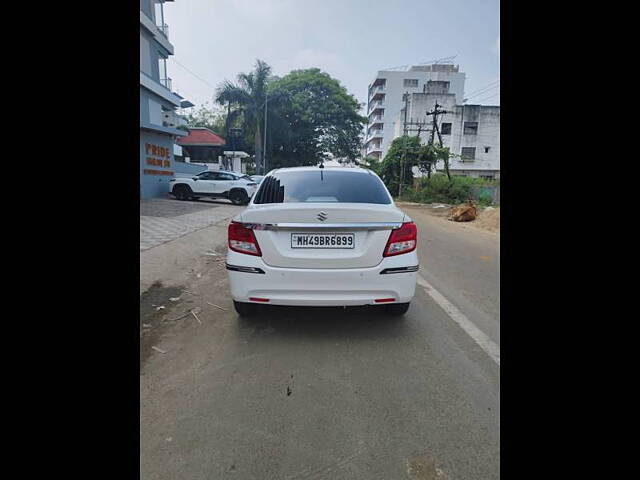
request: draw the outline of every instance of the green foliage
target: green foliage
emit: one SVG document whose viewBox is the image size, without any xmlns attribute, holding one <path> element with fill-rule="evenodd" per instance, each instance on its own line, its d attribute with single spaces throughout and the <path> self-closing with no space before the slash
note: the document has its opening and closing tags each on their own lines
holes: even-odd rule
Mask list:
<svg viewBox="0 0 640 480">
<path fill-rule="evenodd" d="M 373 157 L 366 157 L 358 162 L 356 159 L 355 163 L 362 168 L 365 168 L 371 170 L 379 176 L 381 176 L 381 171 L 382 163 L 377 158 Z"/>
<path fill-rule="evenodd" d="M 478 203 L 483 206 L 487 206 L 492 204 L 493 203 L 493 199 L 492 195 L 487 192 L 481 192 L 477 199 Z"/>
<path fill-rule="evenodd" d="M 262 140 L 262 133 L 264 122 L 264 107 L 266 99 L 267 86 L 271 75 L 271 67 L 265 62 L 258 59 L 252 72 L 238 74 L 236 83 L 225 80 L 218 88 L 216 92 L 216 102 L 231 109 L 228 118 L 228 127 L 242 117 L 243 133 L 253 140 L 254 151 L 258 168 L 262 169 L 263 165 Z"/>
<path fill-rule="evenodd" d="M 361 147 L 362 127 L 367 120 L 358 114 L 360 105 L 354 96 L 348 93 L 339 81 L 317 68 L 295 70 L 271 83 L 269 87 L 269 97 L 276 97 L 281 100 L 277 110 L 277 117 L 272 125 L 270 117 L 269 137 L 271 145 L 269 167 L 313 165 L 331 156 L 337 159 L 356 160 Z"/>
<path fill-rule="evenodd" d="M 212 105 L 210 108 L 206 102 L 197 110 L 193 113 L 185 116 L 188 127 L 204 127 L 209 129 L 220 135 L 225 135 L 226 112 L 218 106 Z"/>
<path fill-rule="evenodd" d="M 403 190 L 410 187 L 413 183 L 413 176 L 412 167 L 417 165 L 421 150 L 420 141 L 419 136 L 403 136 L 393 140 L 379 168 L 379 174 L 392 195 L 398 195 L 400 190 L 402 164 L 404 167 L 404 175 L 402 178 Z"/>
<path fill-rule="evenodd" d="M 236 83 L 225 81 L 218 87 L 216 101 L 232 109 L 228 119 L 236 126 L 241 126 L 246 140 L 254 146 L 245 145 L 245 151 L 255 154 L 258 171 L 261 174 L 265 101 L 267 102 L 267 129 L 266 156 L 268 169 L 289 166 L 314 165 L 330 157 L 338 159 L 355 160 L 361 146 L 361 131 L 366 119 L 357 114 L 360 106 L 356 99 L 335 79 L 316 68 L 293 71 L 281 78 L 272 76 L 270 66 L 258 59 L 254 71 L 248 74 L 242 73 L 238 75 Z"/>
<path fill-rule="evenodd" d="M 407 190 L 402 196 L 403 200 L 421 203 L 441 203 L 456 204 L 464 202 L 475 196 L 474 189 L 491 183 L 485 180 L 476 178 L 457 176 L 452 176 L 450 181 L 444 173 L 437 173 L 428 178 L 422 177 L 417 181 L 415 186 Z M 481 192 L 477 199 L 480 204 L 487 205 L 492 203 L 492 196 L 486 192 Z"/>
</svg>

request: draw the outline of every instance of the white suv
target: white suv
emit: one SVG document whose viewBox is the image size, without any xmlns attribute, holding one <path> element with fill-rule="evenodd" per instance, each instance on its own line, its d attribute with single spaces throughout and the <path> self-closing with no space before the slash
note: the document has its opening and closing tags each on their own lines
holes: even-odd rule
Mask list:
<svg viewBox="0 0 640 480">
<path fill-rule="evenodd" d="M 418 268 L 418 259 L 416 251 L 417 229 L 411 219 L 396 207 L 386 187 L 374 172 L 358 168 L 334 168 L 301 167 L 274 170 L 265 177 L 248 207 L 231 221 L 228 230 L 228 250 L 226 267 L 228 271 L 232 296 L 236 310 L 241 315 L 251 315 L 259 304 L 311 306 L 381 305 L 391 314 L 401 315 L 406 312 L 414 295 Z"/>
<path fill-rule="evenodd" d="M 257 183 L 247 176 L 232 172 L 222 171 L 208 170 L 198 174 L 194 177 L 174 178 L 170 180 L 171 188 L 170 193 L 180 200 L 197 199 L 201 197 L 224 198 L 231 200 L 235 204 L 247 204 L 256 191 L 257 187 Z"/>
</svg>

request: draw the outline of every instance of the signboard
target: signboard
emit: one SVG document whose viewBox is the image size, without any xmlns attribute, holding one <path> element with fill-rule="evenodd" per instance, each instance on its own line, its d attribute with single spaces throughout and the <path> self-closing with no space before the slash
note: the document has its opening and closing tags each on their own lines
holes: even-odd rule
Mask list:
<svg viewBox="0 0 640 480">
<path fill-rule="evenodd" d="M 171 150 L 165 147 L 149 143 L 145 143 L 146 163 L 149 166 L 162 168 L 162 170 L 151 168 L 147 168 L 143 170 L 144 174 L 172 176 L 175 173 L 171 170 L 163 170 L 166 169 L 171 169 Z"/>
</svg>

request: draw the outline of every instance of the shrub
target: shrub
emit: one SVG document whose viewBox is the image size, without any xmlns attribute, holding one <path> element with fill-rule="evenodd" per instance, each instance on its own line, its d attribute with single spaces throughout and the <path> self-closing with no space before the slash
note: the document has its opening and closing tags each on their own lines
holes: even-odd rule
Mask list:
<svg viewBox="0 0 640 480">
<path fill-rule="evenodd" d="M 466 202 L 471 197 L 476 197 L 474 191 L 481 190 L 479 187 L 490 185 L 495 185 L 495 183 L 490 183 L 486 180 L 468 177 L 456 176 L 452 176 L 451 182 L 444 173 L 436 173 L 429 178 L 425 177 L 421 177 L 415 182 L 415 186 L 407 189 L 402 196 L 403 200 L 421 203 L 443 203 L 454 204 Z M 481 191 L 477 201 L 482 204 L 492 204 L 492 199 L 491 193 Z"/>
</svg>

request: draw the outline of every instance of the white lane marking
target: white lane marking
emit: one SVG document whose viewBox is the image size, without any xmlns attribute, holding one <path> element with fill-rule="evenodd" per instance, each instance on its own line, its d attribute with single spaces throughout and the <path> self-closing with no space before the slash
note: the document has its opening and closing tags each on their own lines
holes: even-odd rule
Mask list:
<svg viewBox="0 0 640 480">
<path fill-rule="evenodd" d="M 417 276 L 417 282 L 432 299 L 465 331 L 499 366 L 500 364 L 500 347 L 494 342 L 450 302 L 437 290 L 419 274 Z"/>
</svg>

